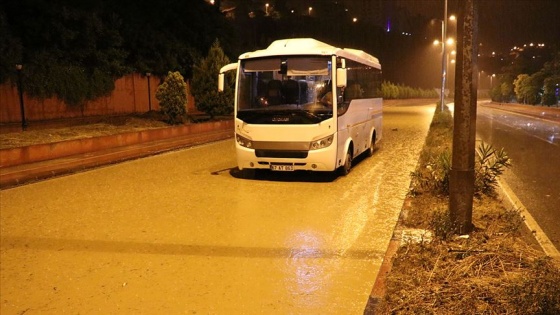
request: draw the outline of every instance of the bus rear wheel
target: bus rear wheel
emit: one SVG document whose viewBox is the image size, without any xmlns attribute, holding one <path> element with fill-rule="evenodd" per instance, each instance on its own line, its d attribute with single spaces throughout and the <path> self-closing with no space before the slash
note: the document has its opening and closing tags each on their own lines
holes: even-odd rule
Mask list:
<svg viewBox="0 0 560 315">
<path fill-rule="evenodd" d="M 340 173 L 340 175 L 345 176 L 349 174 L 352 167 L 352 155 L 350 151 L 348 151 L 346 155 L 345 162 L 341 167 L 339 171 Z"/>
<path fill-rule="evenodd" d="M 371 142 L 367 152 L 368 157 L 371 157 L 374 153 L 376 148 L 375 147 L 375 140 L 376 142 L 375 134 L 374 134 L 371 139 Z"/>
</svg>

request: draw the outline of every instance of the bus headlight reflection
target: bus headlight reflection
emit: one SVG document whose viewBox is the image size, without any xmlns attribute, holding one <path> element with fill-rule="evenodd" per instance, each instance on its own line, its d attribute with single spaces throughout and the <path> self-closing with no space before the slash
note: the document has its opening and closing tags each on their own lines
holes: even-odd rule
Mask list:
<svg viewBox="0 0 560 315">
<path fill-rule="evenodd" d="M 310 150 L 315 150 L 325 148 L 331 145 L 333 141 L 333 135 L 330 135 L 330 136 L 311 142 L 310 146 Z"/>
<path fill-rule="evenodd" d="M 236 135 L 236 140 L 239 145 L 243 147 L 250 148 L 252 148 L 252 141 L 244 137 L 237 134 Z"/>
</svg>

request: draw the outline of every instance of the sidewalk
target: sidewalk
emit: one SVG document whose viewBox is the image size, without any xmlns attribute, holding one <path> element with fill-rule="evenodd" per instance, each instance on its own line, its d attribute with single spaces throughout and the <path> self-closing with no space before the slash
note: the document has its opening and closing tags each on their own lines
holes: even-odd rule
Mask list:
<svg viewBox="0 0 560 315">
<path fill-rule="evenodd" d="M 0 167 L 0 190 L 23 184 L 56 176 L 73 173 L 100 166 L 148 156 L 168 151 L 200 144 L 226 139 L 233 137 L 233 126 L 231 121 L 214 127 L 200 128 L 194 131 L 174 128 L 168 128 L 167 132 L 147 130 L 127 138 L 121 135 L 108 136 L 95 139 L 89 139 L 85 145 L 83 140 L 69 141 L 65 143 L 56 143 L 48 145 L 36 146 L 0 151 L 2 163 Z M 131 142 L 128 138 L 135 138 Z M 60 148 L 66 144 L 66 148 Z"/>
<path fill-rule="evenodd" d="M 500 110 L 512 112 L 551 121 L 560 122 L 560 107 L 552 107 L 537 105 L 527 105 L 512 103 L 498 103 L 488 101 L 490 102 L 481 104 L 482 106 L 489 107 Z"/>
</svg>

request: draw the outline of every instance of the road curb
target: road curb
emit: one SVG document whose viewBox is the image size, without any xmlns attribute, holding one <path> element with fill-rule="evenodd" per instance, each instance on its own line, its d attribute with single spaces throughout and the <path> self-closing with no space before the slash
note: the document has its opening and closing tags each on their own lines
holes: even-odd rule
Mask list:
<svg viewBox="0 0 560 315">
<path fill-rule="evenodd" d="M 506 203 L 511 207 L 519 211 L 524 220 L 523 221 L 529 230 L 532 232 L 533 236 L 540 246 L 546 255 L 560 262 L 560 253 L 527 209 L 517 197 L 506 182 L 502 180 L 498 180 L 498 185 L 500 189 L 499 193 L 502 198 L 502 202 Z"/>
<path fill-rule="evenodd" d="M 148 130 L 142 131 L 142 135 L 134 135 L 128 134 L 124 137 L 133 141 L 122 141 L 123 134 L 88 139 L 84 142 L 77 141 L 70 143 L 58 143 L 21 150 L 12 150 L 13 154 L 22 158 L 16 162 L 0 167 L 0 190 L 34 181 L 76 172 L 100 166 L 148 156 L 190 146 L 227 139 L 233 137 L 233 121 L 226 121 L 218 124 L 212 123 L 208 126 L 197 127 L 196 129 L 171 127 L 167 131 L 157 130 Z M 3 155 L 9 154 L 8 150 L 2 150 L 3 159 L 14 159 L 14 156 L 7 157 Z M 36 150 L 32 155 L 21 153 Z M 151 132 L 153 136 L 145 136 Z M 50 148 L 58 151 L 54 153 Z"/>
</svg>

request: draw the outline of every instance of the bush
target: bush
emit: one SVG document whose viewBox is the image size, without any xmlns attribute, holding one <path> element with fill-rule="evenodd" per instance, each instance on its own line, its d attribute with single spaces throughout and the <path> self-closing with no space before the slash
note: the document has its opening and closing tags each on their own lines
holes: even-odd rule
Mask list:
<svg viewBox="0 0 560 315">
<path fill-rule="evenodd" d="M 451 146 L 453 134 L 453 118 L 446 106 L 442 112 L 438 106 L 434 115 L 426 141 L 425 147 L 422 152 L 420 157 L 419 166 L 411 175 L 413 181 L 410 192 L 412 196 L 426 192 L 438 195 L 449 196 L 449 177 L 452 164 L 451 153 Z M 504 149 L 496 150 L 490 145 L 481 142 L 476 151 L 475 168 L 475 183 L 474 192 L 478 195 L 490 195 L 494 194 L 497 184 L 498 177 L 503 174 L 504 170 L 511 166 L 511 161 Z"/>
<path fill-rule="evenodd" d="M 558 104 L 558 100 L 555 94 L 544 94 L 542 98 L 542 102 L 544 106 L 545 105 L 549 106 Z"/>
<path fill-rule="evenodd" d="M 196 105 L 197 109 L 208 114 L 213 118 L 218 115 L 225 115 L 233 113 L 233 101 L 235 77 L 233 72 L 226 73 L 226 84 L 224 92 L 218 92 L 218 76 L 220 68 L 230 63 L 229 58 L 226 56 L 221 48 L 218 40 L 216 40 L 208 52 L 208 56 L 201 61 L 200 64 L 194 67 L 193 76 L 191 84 L 191 91 L 196 100 Z"/>
<path fill-rule="evenodd" d="M 491 146 L 481 142 L 477 150 L 477 162 L 475 165 L 475 193 L 481 193 L 486 195 L 490 195 L 494 194 L 497 184 L 497 178 L 502 175 L 505 169 L 511 166 L 511 161 L 507 154 L 503 148 L 498 151 Z"/>
<path fill-rule="evenodd" d="M 417 89 L 400 84 L 396 85 L 388 81 L 384 81 L 381 86 L 381 94 L 384 99 L 397 99 L 420 98 L 435 98 L 439 96 L 435 90 L 425 90 L 417 88 Z"/>
<path fill-rule="evenodd" d="M 511 161 L 506 152 L 502 149 L 496 150 L 490 145 L 482 143 L 477 148 L 477 156 L 475 166 L 475 184 L 474 191 L 476 195 L 494 195 L 498 182 L 498 177 L 503 174 L 504 170 L 511 166 Z M 451 168 L 451 154 L 449 150 L 445 150 L 437 155 L 429 158 L 424 167 L 417 170 L 411 173 L 414 183 L 412 193 L 429 192 L 447 196 L 449 193 L 449 175 Z"/>
<path fill-rule="evenodd" d="M 158 88 L 156 92 L 156 97 L 160 103 L 161 112 L 166 116 L 168 124 L 179 124 L 184 122 L 184 117 L 187 112 L 186 108 L 187 102 L 187 87 L 183 77 L 179 72 L 169 72 L 163 83 Z"/>
</svg>

